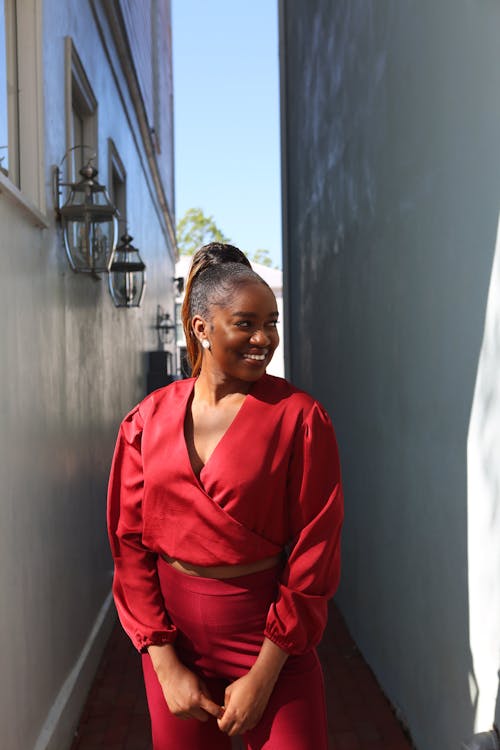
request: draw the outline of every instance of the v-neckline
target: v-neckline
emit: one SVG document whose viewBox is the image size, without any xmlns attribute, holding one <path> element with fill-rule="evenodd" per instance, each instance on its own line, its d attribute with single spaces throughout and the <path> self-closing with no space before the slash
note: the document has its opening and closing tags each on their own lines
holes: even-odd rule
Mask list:
<svg viewBox="0 0 500 750">
<path fill-rule="evenodd" d="M 212 462 L 214 456 L 225 441 L 228 434 L 232 431 L 234 426 L 239 420 L 240 415 L 244 409 L 254 391 L 257 384 L 260 380 L 254 382 L 245 396 L 239 408 L 228 426 L 218 441 L 207 459 L 203 464 L 198 475 L 196 473 L 193 467 L 186 437 L 186 422 L 189 406 L 194 396 L 195 383 L 196 385 L 196 377 L 188 390 L 187 397 L 185 402 L 181 426 L 184 448 L 187 460 L 192 476 L 201 489 L 206 493 L 205 487 L 202 478 L 202 476 L 206 469 Z"/>
</svg>

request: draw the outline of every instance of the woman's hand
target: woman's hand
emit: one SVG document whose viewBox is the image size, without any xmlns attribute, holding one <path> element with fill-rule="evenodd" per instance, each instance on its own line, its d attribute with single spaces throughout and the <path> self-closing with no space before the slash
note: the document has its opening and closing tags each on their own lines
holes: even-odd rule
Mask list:
<svg viewBox="0 0 500 750">
<path fill-rule="evenodd" d="M 270 697 L 281 670 L 287 658 L 287 654 L 274 643 L 265 638 L 257 660 L 248 673 L 229 685 L 225 692 L 225 703 L 223 715 L 218 720 L 219 729 L 231 736 L 241 734 L 254 728 L 261 718 L 267 706 Z"/>
<path fill-rule="evenodd" d="M 275 682 L 262 683 L 251 671 L 228 686 L 225 692 L 225 705 L 222 717 L 218 719 L 219 729 L 231 736 L 243 733 L 255 727 L 261 718 L 267 705 Z"/>
<path fill-rule="evenodd" d="M 221 707 L 212 701 L 208 689 L 202 680 L 179 661 L 173 646 L 168 644 L 163 646 L 151 646 L 148 650 L 168 707 L 172 714 L 183 719 L 194 718 L 201 721 L 207 721 L 210 715 L 219 718 L 222 712 Z"/>
</svg>

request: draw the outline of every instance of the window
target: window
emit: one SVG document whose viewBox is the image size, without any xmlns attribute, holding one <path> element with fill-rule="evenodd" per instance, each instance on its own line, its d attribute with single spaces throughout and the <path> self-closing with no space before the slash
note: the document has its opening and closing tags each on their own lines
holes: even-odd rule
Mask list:
<svg viewBox="0 0 500 750">
<path fill-rule="evenodd" d="M 125 233 L 127 225 L 127 207 L 126 184 L 126 172 L 122 161 L 112 139 L 108 139 L 109 159 L 108 169 L 109 181 L 109 192 L 111 201 L 119 211 L 119 236 Z"/>
<path fill-rule="evenodd" d="M 66 37 L 66 89 L 69 95 L 66 105 L 67 140 L 68 158 L 68 182 L 79 181 L 79 171 L 94 154 L 93 163 L 97 169 L 97 102 L 79 57 L 71 39 Z"/>
<path fill-rule="evenodd" d="M 17 63 L 17 45 L 16 6 L 14 0 L 0 0 L 0 169 L 15 185 L 19 186 L 18 131 L 18 102 Z"/>
<path fill-rule="evenodd" d="M 41 51 L 42 17 L 41 0 L 0 0 L 0 179 L 7 193 L 12 185 L 19 190 L 12 190 L 10 194 L 30 212 L 36 215 L 37 223 L 46 224 L 41 212 L 45 209 L 45 184 L 43 147 L 44 139 L 43 129 L 44 115 L 43 96 L 43 77 Z"/>
</svg>

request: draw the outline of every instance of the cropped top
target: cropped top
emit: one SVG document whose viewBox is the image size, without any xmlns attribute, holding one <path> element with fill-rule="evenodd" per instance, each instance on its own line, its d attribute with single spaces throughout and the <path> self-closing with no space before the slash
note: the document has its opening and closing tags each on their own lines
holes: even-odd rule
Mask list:
<svg viewBox="0 0 500 750">
<path fill-rule="evenodd" d="M 159 553 L 199 566 L 210 566 L 249 563 L 286 551 L 287 558 L 280 576 L 278 595 L 269 610 L 264 635 L 290 654 L 305 653 L 319 642 L 326 624 L 327 602 L 337 588 L 340 571 L 340 533 L 343 517 L 343 503 L 339 459 L 333 428 L 325 410 L 317 401 L 285 380 L 265 374 L 253 384 L 234 419 L 209 458 L 198 479 L 192 469 L 184 434 L 184 422 L 195 379 L 179 380 L 149 395 L 125 417 L 121 424 L 112 463 L 108 493 L 108 530 L 115 567 L 113 593 L 121 623 L 137 648 L 142 651 L 150 645 L 174 642 L 177 628 L 169 619 L 160 589 L 156 564 Z"/>
</svg>

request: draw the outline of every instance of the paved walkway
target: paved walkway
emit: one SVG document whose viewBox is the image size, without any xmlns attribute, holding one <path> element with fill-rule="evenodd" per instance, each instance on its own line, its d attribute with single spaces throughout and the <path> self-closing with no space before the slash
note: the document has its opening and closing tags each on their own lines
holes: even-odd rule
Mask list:
<svg viewBox="0 0 500 750">
<path fill-rule="evenodd" d="M 332 605 L 327 631 L 320 649 L 326 680 L 331 750 L 411 750 L 411 746 L 374 677 L 359 653 L 338 610 Z M 119 626 L 116 625 L 104 654 L 80 721 L 71 750 L 150 750 L 149 721 L 140 665 L 137 654 Z"/>
</svg>

